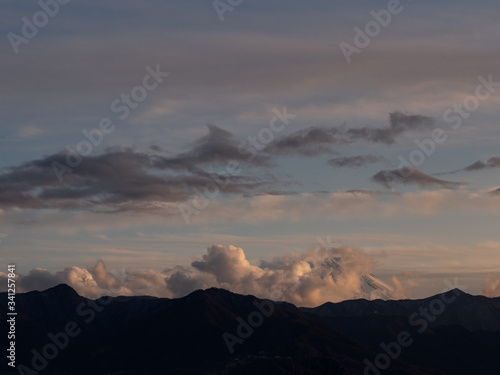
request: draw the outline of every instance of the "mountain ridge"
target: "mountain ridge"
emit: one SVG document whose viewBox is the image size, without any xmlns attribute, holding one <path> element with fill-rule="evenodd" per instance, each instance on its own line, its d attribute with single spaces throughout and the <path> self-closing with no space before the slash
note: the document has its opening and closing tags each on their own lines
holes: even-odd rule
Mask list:
<svg viewBox="0 0 500 375">
<path fill-rule="evenodd" d="M 66 324 L 74 322 L 80 332 L 56 358 L 49 361 L 41 373 L 57 375 L 70 373 L 75 375 L 91 373 L 101 375 L 120 372 L 124 374 L 163 374 L 167 368 L 172 374 L 290 374 L 294 373 L 319 374 L 321 369 L 329 368 L 330 374 L 362 374 L 365 368 L 365 360 L 372 361 L 381 353 L 381 342 L 392 342 L 403 331 L 411 333 L 414 344 L 404 350 L 383 374 L 425 375 L 439 375 L 497 374 L 492 371 L 495 350 L 500 350 L 500 330 L 493 324 L 500 319 L 500 300 L 470 295 L 459 290 L 451 290 L 444 295 L 451 301 L 451 296 L 456 295 L 456 299 L 448 304 L 441 315 L 444 319 L 431 322 L 420 332 L 421 325 L 412 325 L 409 316 L 439 299 L 441 294 L 418 300 L 350 300 L 337 303 L 327 303 L 314 308 L 302 308 L 286 302 L 273 302 L 250 295 L 241 295 L 219 288 L 199 289 L 184 297 L 172 299 L 145 296 L 131 297 L 103 297 L 93 300 L 82 297 L 68 285 L 62 284 L 46 290 L 18 294 L 17 351 L 18 363 L 30 367 L 32 349 L 41 353 L 50 340 L 47 335 L 63 332 Z M 476 327 L 473 323 L 491 315 L 494 319 L 488 325 Z M 0 293 L 0 312 L 4 317 L 6 310 L 5 293 Z M 3 358 L 0 363 L 5 374 L 16 373 L 8 370 Z M 5 318 L 0 327 L 7 329 Z"/>
</svg>

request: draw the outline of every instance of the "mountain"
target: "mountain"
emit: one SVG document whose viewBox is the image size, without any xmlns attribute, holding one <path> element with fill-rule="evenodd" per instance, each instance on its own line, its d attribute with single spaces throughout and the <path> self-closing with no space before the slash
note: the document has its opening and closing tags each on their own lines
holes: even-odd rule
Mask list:
<svg viewBox="0 0 500 375">
<path fill-rule="evenodd" d="M 500 298 L 489 298 L 482 296 L 472 296 L 458 289 L 454 289 L 443 294 L 417 300 L 354 300 L 337 303 L 327 303 L 315 308 L 300 308 L 306 315 L 313 319 L 318 319 L 337 331 L 366 344 L 378 348 L 382 353 L 381 344 L 393 342 L 401 332 L 407 332 L 411 335 L 412 345 L 402 349 L 398 360 L 404 360 L 410 363 L 421 363 L 431 369 L 439 370 L 441 374 L 500 374 L 499 367 L 494 361 L 500 350 Z"/>
<path fill-rule="evenodd" d="M 446 297 L 456 297 L 435 320 L 423 329 L 421 316 L 410 321 L 409 316 L 423 308 L 438 309 L 437 296 L 422 300 L 381 301 L 354 300 L 334 304 L 328 303 L 315 308 L 298 308 L 290 303 L 265 301 L 250 295 L 245 296 L 214 288 L 196 291 L 183 298 L 169 299 L 146 297 L 105 297 L 95 300 L 83 298 L 67 285 L 63 284 L 50 289 L 16 295 L 16 356 L 17 372 L 7 365 L 5 356 L 1 358 L 2 374 L 158 374 L 357 374 L 382 374 L 424 375 L 498 374 L 495 354 L 500 350 L 500 331 L 496 325 L 499 321 L 500 300 L 468 295 L 459 291 L 451 291 Z M 401 351 L 383 371 L 379 368 L 383 341 L 388 345 L 403 332 L 411 334 L 413 343 Z M 1 331 L 7 332 L 7 299 L 5 293 L 0 293 Z"/>
<path fill-rule="evenodd" d="M 436 314 L 429 313 L 437 318 L 433 321 L 429 320 L 429 325 L 433 327 L 459 325 L 470 331 L 482 330 L 492 332 L 500 330 L 500 298 L 489 298 L 482 296 L 473 296 L 455 289 L 444 294 L 444 300 L 449 299 L 450 303 L 445 303 L 440 295 L 418 300 L 377 300 L 369 301 L 361 299 L 332 303 L 328 302 L 316 308 L 300 308 L 305 312 L 327 317 L 339 317 L 343 316 L 362 317 L 374 315 L 390 316 L 399 315 L 407 317 L 416 312 L 422 307 L 435 310 Z"/>
<path fill-rule="evenodd" d="M 392 287 L 381 280 L 374 275 L 370 274 L 361 274 L 360 287 L 361 293 L 358 298 L 362 298 L 371 299 L 371 297 L 375 295 L 377 297 L 385 299 L 392 299 L 394 291 Z M 330 273 L 334 279 L 340 276 L 343 272 L 342 257 L 336 257 L 338 256 L 327 259 L 326 258 L 325 265 L 330 269 Z"/>
</svg>

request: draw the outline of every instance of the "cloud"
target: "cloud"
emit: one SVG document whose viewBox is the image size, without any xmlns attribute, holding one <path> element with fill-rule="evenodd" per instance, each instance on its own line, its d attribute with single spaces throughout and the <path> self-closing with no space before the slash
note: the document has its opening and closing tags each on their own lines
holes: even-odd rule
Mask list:
<svg viewBox="0 0 500 375">
<path fill-rule="evenodd" d="M 336 152 L 332 149 L 332 145 L 345 143 L 343 142 L 339 129 L 334 128 L 309 127 L 311 128 L 302 129 L 291 134 L 279 138 L 269 144 L 263 151 L 267 153 L 277 155 L 299 155 L 309 157 L 316 156 L 322 154 L 330 154 Z"/>
<path fill-rule="evenodd" d="M 156 161 L 156 167 L 161 169 L 184 170 L 193 171 L 204 165 L 225 165 L 230 161 L 237 161 L 241 163 L 247 163 L 248 159 L 248 155 L 238 149 L 240 143 L 234 139 L 233 134 L 214 125 L 207 124 L 208 134 L 195 141 L 190 150 L 171 158 L 161 158 Z M 262 154 L 258 154 L 252 160 L 253 165 L 267 165 L 269 162 L 268 158 Z"/>
<path fill-rule="evenodd" d="M 426 216 L 445 213 L 469 215 L 473 213 L 484 214 L 497 214 L 500 207 L 500 200 L 494 195 L 488 194 L 489 190 L 475 191 L 464 189 L 452 189 L 445 188 L 439 189 L 404 192 L 395 192 L 387 191 L 383 192 L 363 191 L 337 191 L 324 195 L 302 193 L 302 194 L 281 196 L 273 195 L 259 195 L 247 200 L 236 197 L 223 201 L 216 202 L 193 218 L 193 222 L 199 224 L 212 222 L 215 215 L 222 222 L 231 222 L 235 220 L 244 223 L 270 223 L 282 220 L 294 223 L 306 220 L 332 219 L 341 220 L 359 218 L 368 219 L 403 217 L 410 215 Z"/>
<path fill-rule="evenodd" d="M 473 171 L 485 169 L 496 168 L 500 168 L 500 157 L 493 157 L 489 159 L 486 162 L 478 161 L 464 168 L 465 171 Z"/>
<path fill-rule="evenodd" d="M 363 288 L 362 276 L 370 274 L 375 263 L 360 250 L 348 247 L 332 248 L 311 248 L 299 253 L 275 258 L 270 262 L 260 262 L 260 265 L 252 265 L 241 248 L 234 246 L 213 245 L 207 248 L 207 253 L 200 259 L 192 262 L 191 267 L 178 266 L 159 272 L 153 270 L 133 271 L 108 271 L 102 260 L 89 270 L 74 266 L 53 274 L 43 269 L 34 269 L 26 275 L 18 275 L 17 282 L 19 292 L 34 290 L 42 290 L 63 283 L 70 285 L 80 294 L 89 298 L 97 298 L 103 295 L 149 295 L 161 297 L 181 297 L 199 288 L 218 287 L 244 294 L 253 294 L 259 297 L 286 301 L 302 306 L 316 306 L 328 301 L 338 301 L 355 298 L 380 298 L 382 293 L 378 290 L 368 291 Z M 398 279 L 394 279 L 398 293 L 404 293 L 404 286 Z M 0 274 L 0 279 L 5 278 L 6 274 Z"/>
<path fill-rule="evenodd" d="M 21 277 L 18 281 L 18 286 L 19 290 L 23 291 L 38 290 L 43 290 L 58 284 L 64 282 L 64 277 L 61 277 L 61 274 L 53 275 L 46 269 L 36 268 L 31 270 L 27 276 Z"/>
<path fill-rule="evenodd" d="M 212 200 L 208 206 L 190 218 L 194 225 L 214 224 L 214 217 L 220 223 L 262 224 L 283 221 L 287 223 L 297 223 L 304 220 L 340 220 L 394 218 L 411 216 L 429 217 L 436 214 L 469 215 L 474 214 L 484 215 L 497 214 L 500 209 L 499 195 L 490 193 L 495 187 L 482 190 L 458 189 L 431 189 L 395 192 L 388 190 L 342 190 L 331 192 L 287 194 L 255 194 L 250 197 L 239 195 L 232 195 Z M 103 214 L 97 215 L 92 211 L 60 210 L 56 209 L 38 210 L 26 210 L 12 209 L 4 210 L 0 218 L 0 224 L 21 223 L 25 230 L 36 235 L 50 231 L 66 236 L 84 232 L 100 234 L 104 231 L 119 228 L 137 228 L 146 225 L 185 225 L 177 203 L 145 202 L 133 203 L 129 203 L 119 215 Z M 217 241 L 217 238 L 212 238 L 209 242 Z"/>
<path fill-rule="evenodd" d="M 17 275 L 16 283 L 19 292 L 25 292 L 35 290 L 44 290 L 62 283 L 68 284 L 77 291 L 80 295 L 93 299 L 106 295 L 118 296 L 119 295 L 150 295 L 155 296 L 168 297 L 172 295 L 166 288 L 165 275 L 159 272 L 151 270 L 128 273 L 123 268 L 120 273 L 115 270 L 108 271 L 103 261 L 99 260 L 95 266 L 89 269 L 73 266 L 65 268 L 64 270 L 53 273 L 45 269 L 37 268 L 32 270 L 26 275 Z M 0 273 L 0 280 L 7 275 Z"/>
<path fill-rule="evenodd" d="M 389 119 L 389 128 L 375 129 L 366 127 L 355 129 L 350 129 L 346 132 L 351 140 L 366 140 L 374 143 L 391 144 L 395 142 L 396 137 L 408 131 L 412 131 L 429 129 L 434 126 L 434 121 L 431 117 L 420 115 L 407 115 L 400 112 L 395 112 L 390 114 Z"/>
<path fill-rule="evenodd" d="M 392 294 L 393 299 L 399 299 L 408 298 L 406 293 L 409 289 L 413 288 L 419 284 L 419 276 L 414 272 L 405 271 L 397 275 L 392 276 L 390 279 L 391 283 L 395 286 Z"/>
<path fill-rule="evenodd" d="M 195 290 L 207 288 L 211 285 L 215 285 L 217 284 L 210 275 L 199 274 L 191 268 L 182 266 L 178 266 L 173 269 L 163 271 L 169 274 L 167 281 L 167 287 L 170 295 L 177 297 L 184 296 Z"/>
<path fill-rule="evenodd" d="M 340 168 L 347 167 L 349 168 L 362 167 L 382 161 L 386 160 L 386 158 L 380 156 L 368 155 L 364 155 L 360 156 L 346 157 L 333 158 L 328 160 L 328 164 L 334 167 L 338 167 Z"/>
<path fill-rule="evenodd" d="M 28 275 L 18 276 L 16 284 L 20 292 L 24 292 L 34 290 L 43 290 L 52 287 L 61 283 L 65 283 L 75 288 L 79 294 L 87 296 L 96 295 L 98 288 L 98 284 L 94 278 L 93 274 L 87 270 L 74 266 L 63 269 L 65 270 L 51 274 L 47 269 L 38 268 L 31 270 Z"/>
<path fill-rule="evenodd" d="M 497 189 L 496 189 L 490 192 L 490 194 L 496 195 L 500 195 L 500 188 L 499 188 Z"/>
<path fill-rule="evenodd" d="M 231 169 L 231 176 L 226 168 L 206 171 L 200 167 L 210 163 L 215 165 L 234 157 L 238 154 L 236 147 L 227 145 L 227 133 L 215 127 L 210 127 L 209 135 L 199 140 L 189 152 L 168 158 L 161 154 L 139 152 L 129 148 L 115 148 L 106 150 L 103 154 L 85 157 L 80 164 L 64 175 L 60 183 L 54 170 L 54 165 L 66 165 L 67 159 L 71 155 L 68 150 L 23 163 L 18 166 L 5 168 L 5 172 L 0 175 L 0 207 L 78 209 L 109 212 L 132 210 L 148 210 L 148 205 L 152 202 L 180 202 L 192 197 L 196 191 L 203 191 L 207 186 L 211 186 L 210 191 L 216 190 L 213 185 L 217 183 L 222 194 L 259 192 L 259 188 L 269 187 L 277 183 L 276 179 L 270 174 L 254 177 L 240 175 L 241 167 Z M 220 136 L 222 140 L 213 140 Z"/>
<path fill-rule="evenodd" d="M 15 207 L 37 209 L 55 208 L 60 209 L 78 209 L 100 212 L 147 211 L 157 209 L 157 203 L 182 202 L 197 195 L 196 191 L 203 191 L 209 186 L 219 185 L 217 193 L 231 194 L 256 195 L 266 192 L 287 191 L 270 189 L 278 184 L 287 185 L 294 182 L 280 182 L 271 174 L 240 175 L 243 165 L 269 166 L 273 158 L 284 155 L 314 156 L 323 153 L 333 153 L 332 145 L 350 143 L 359 140 L 368 140 L 373 142 L 392 143 L 396 136 L 406 131 L 426 128 L 432 125 L 432 120 L 426 116 L 404 114 L 397 112 L 390 114 L 389 127 L 381 129 L 367 128 L 348 129 L 340 128 L 307 128 L 278 139 L 250 160 L 245 152 L 240 151 L 240 145 L 231 133 L 214 125 L 207 125 L 208 134 L 194 141 L 187 151 L 171 156 L 158 147 L 150 147 L 148 152 L 140 152 L 130 148 L 116 147 L 107 149 L 101 154 L 84 157 L 76 167 L 64 171 L 60 182 L 56 170 L 60 175 L 70 159 L 74 159 L 77 155 L 68 150 L 23 163 L 17 166 L 5 168 L 0 177 L 0 208 Z M 345 159 L 336 161 L 347 165 L 372 162 L 374 157 L 367 156 L 360 159 Z M 229 175 L 228 167 L 234 175 Z"/>
<path fill-rule="evenodd" d="M 482 294 L 488 297 L 500 297 L 500 275 L 495 275 L 492 274 L 488 275 L 485 281 L 485 285 L 483 289 Z"/>
<path fill-rule="evenodd" d="M 400 169 L 392 170 L 384 170 L 380 171 L 373 176 L 372 175 L 372 180 L 380 184 L 386 188 L 392 188 L 394 184 L 402 183 L 405 184 L 414 184 L 423 187 L 434 187 L 450 189 L 454 189 L 460 186 L 461 184 L 456 182 L 452 182 L 435 178 L 424 173 L 412 167 L 408 167 L 404 170 Z"/>
<path fill-rule="evenodd" d="M 41 128 L 37 126 L 23 126 L 18 132 L 19 136 L 23 138 L 27 138 L 35 136 L 40 134 L 43 132 Z"/>
<path fill-rule="evenodd" d="M 419 115 L 407 115 L 400 112 L 394 112 L 389 115 L 389 126 L 384 128 L 365 127 L 355 128 L 346 128 L 345 126 L 333 127 L 309 127 L 279 138 L 269 144 L 263 151 L 273 155 L 298 155 L 310 157 L 325 154 L 330 154 L 335 153 L 333 146 L 338 145 L 346 145 L 361 141 L 384 144 L 389 145 L 395 143 L 397 137 L 405 132 L 429 129 L 433 127 L 435 121 L 430 117 Z"/>
<path fill-rule="evenodd" d="M 500 168 L 500 157 L 491 157 L 485 162 L 481 161 L 477 161 L 466 167 L 455 171 L 439 173 L 438 175 L 453 174 L 460 172 L 466 171 L 467 172 L 484 170 L 485 169 Z"/>
<path fill-rule="evenodd" d="M 101 31 L 98 39 L 91 31 L 81 29 L 83 14 L 69 16 L 68 24 L 79 32 L 48 39 L 43 46 L 31 46 L 34 59 L 16 59 L 14 55 L 2 58 L 2 69 L 18 72 L 36 72 L 37 63 L 44 66 L 44 77 L 31 73 L 20 76 L 5 77 L 5 87 L 1 89 L 5 97 L 29 95 L 30 102 L 40 102 L 38 98 L 52 88 L 63 95 L 61 99 L 76 103 L 86 100 L 109 98 L 124 87 L 134 87 L 133 74 L 143 68 L 145 61 L 168 61 L 169 70 L 178 74 L 169 78 L 169 87 L 187 102 L 197 94 L 209 102 L 223 92 L 232 97 L 245 95 L 245 104 L 248 109 L 248 98 L 254 96 L 262 99 L 266 104 L 270 102 L 270 97 L 279 90 L 281 101 L 284 95 L 300 98 L 305 102 L 326 98 L 335 103 L 339 97 L 348 102 L 355 102 L 360 91 L 378 98 L 384 94 L 394 100 L 409 91 L 407 87 L 444 88 L 445 93 L 450 84 L 465 86 L 465 67 L 476 61 L 481 61 L 481 71 L 494 71 L 497 53 L 485 48 L 475 50 L 475 55 L 456 48 L 461 45 L 456 39 L 473 38 L 465 32 L 454 35 L 445 47 L 426 35 L 411 34 L 418 40 L 418 53 L 422 61 L 405 52 L 409 47 L 404 39 L 387 41 L 387 45 L 381 45 L 369 56 L 365 56 L 366 63 L 355 66 L 346 64 L 340 50 L 336 50 L 337 58 L 332 59 L 331 38 L 317 38 L 313 28 L 303 26 L 313 20 L 319 28 L 331 26 L 332 16 L 339 17 L 336 27 L 339 44 L 349 27 L 345 27 L 345 19 L 332 8 L 327 11 L 317 11 L 301 15 L 304 21 L 302 26 L 282 19 L 286 33 L 263 33 L 254 25 L 259 24 L 266 28 L 266 20 L 258 12 L 243 20 L 238 32 L 222 37 L 221 32 L 206 16 L 196 30 L 179 28 L 174 22 L 159 23 L 153 34 L 132 28 L 120 29 L 123 25 L 115 20 L 110 32 L 110 19 L 102 20 L 90 19 Z M 148 16 L 190 14 L 198 7 L 161 4 L 162 11 L 148 9 Z M 60 60 L 61 46 L 72 59 L 70 68 Z M 487 37 L 488 23 L 475 23 L 475 30 Z M 416 94 L 408 103 L 420 105 L 423 96 Z M 90 62 L 85 60 L 85 56 L 92 52 L 102 57 Z M 117 46 L 116 50 L 109 51 L 110 42 Z M 170 53 L 176 50 L 176 58 L 172 60 Z M 95 95 L 89 96 L 89 90 L 95 90 Z M 196 109 L 189 103 L 190 113 Z M 203 45 L 199 44 L 200 37 L 204 37 Z M 455 19 L 463 16 L 455 12 Z M 356 112 L 361 110 L 356 102 Z M 258 11 L 267 14 L 262 8 Z"/>
<path fill-rule="evenodd" d="M 208 248 L 208 254 L 203 256 L 203 260 L 193 262 L 192 265 L 195 269 L 214 275 L 218 283 L 234 284 L 246 279 L 251 279 L 263 277 L 263 271 L 258 267 L 250 265 L 244 254 L 243 249 L 235 247 L 230 245 L 226 247 L 218 245 L 214 245 Z"/>
</svg>

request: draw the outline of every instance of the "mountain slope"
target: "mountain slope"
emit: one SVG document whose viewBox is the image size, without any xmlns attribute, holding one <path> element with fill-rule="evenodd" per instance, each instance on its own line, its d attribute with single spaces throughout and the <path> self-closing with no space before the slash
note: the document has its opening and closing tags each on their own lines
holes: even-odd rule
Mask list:
<svg viewBox="0 0 500 375">
<path fill-rule="evenodd" d="M 298 308 L 289 303 L 264 301 L 252 296 L 243 296 L 219 289 L 198 290 L 183 298 L 169 299 L 146 297 L 127 297 L 103 298 L 93 301 L 82 297 L 65 284 L 44 291 L 18 294 L 16 300 L 18 313 L 16 338 L 17 364 L 36 369 L 41 374 L 214 374 L 376 374 L 377 369 L 365 370 L 366 360 L 373 362 L 382 351 L 380 344 L 393 342 L 403 330 L 411 333 L 413 343 L 392 360 L 384 374 L 421 375 L 439 375 L 498 374 L 495 353 L 500 350 L 500 330 L 494 329 L 499 316 L 499 300 L 473 296 L 457 291 L 457 297 L 436 320 L 419 334 L 419 324 L 411 324 L 408 316 L 433 302 L 438 296 L 423 300 L 377 301 L 358 300 L 324 305 L 312 309 Z M 49 344 L 54 344 L 48 333 L 59 338 L 60 347 L 54 359 L 43 358 Z M 1 330 L 6 332 L 6 293 L 0 295 Z M 5 357 L 1 359 L 2 374 L 19 373 L 6 366 Z M 40 353 L 37 362 L 32 362 L 34 355 L 33 349 Z M 73 324 L 73 330 L 67 331 L 68 324 Z"/>
</svg>

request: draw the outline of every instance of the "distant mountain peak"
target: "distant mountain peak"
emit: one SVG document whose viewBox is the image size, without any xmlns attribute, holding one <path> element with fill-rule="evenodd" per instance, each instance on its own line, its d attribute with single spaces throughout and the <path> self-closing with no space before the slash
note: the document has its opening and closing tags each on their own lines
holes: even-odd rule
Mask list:
<svg viewBox="0 0 500 375">
<path fill-rule="evenodd" d="M 458 288 L 455 288 L 453 289 L 448 292 L 452 292 L 457 295 L 469 295 L 469 294 L 465 292 Z"/>
<path fill-rule="evenodd" d="M 370 274 L 362 274 L 360 277 L 361 281 L 360 292 L 358 298 L 373 299 L 372 297 L 384 299 L 394 299 L 394 289 L 389 285 L 378 278 L 374 275 Z M 325 260 L 325 264 L 332 270 L 332 277 L 335 279 L 341 275 L 344 272 L 343 261 L 342 257 L 336 256 L 335 257 L 331 257 Z"/>
<path fill-rule="evenodd" d="M 77 291 L 67 284 L 63 283 L 62 283 L 50 288 L 46 289 L 44 292 L 66 293 L 71 294 L 73 294 L 80 295 L 76 292 Z"/>
<path fill-rule="evenodd" d="M 62 283 L 53 287 L 46 289 L 42 291 L 31 291 L 26 294 L 38 294 L 48 296 L 52 299 L 62 300 L 65 299 L 80 299 L 85 297 L 80 296 L 77 291 L 67 284 Z"/>
<path fill-rule="evenodd" d="M 67 284 L 63 283 L 62 283 L 53 287 L 46 289 L 46 291 L 53 290 L 61 290 L 72 291 L 76 292 L 72 287 Z"/>
</svg>

